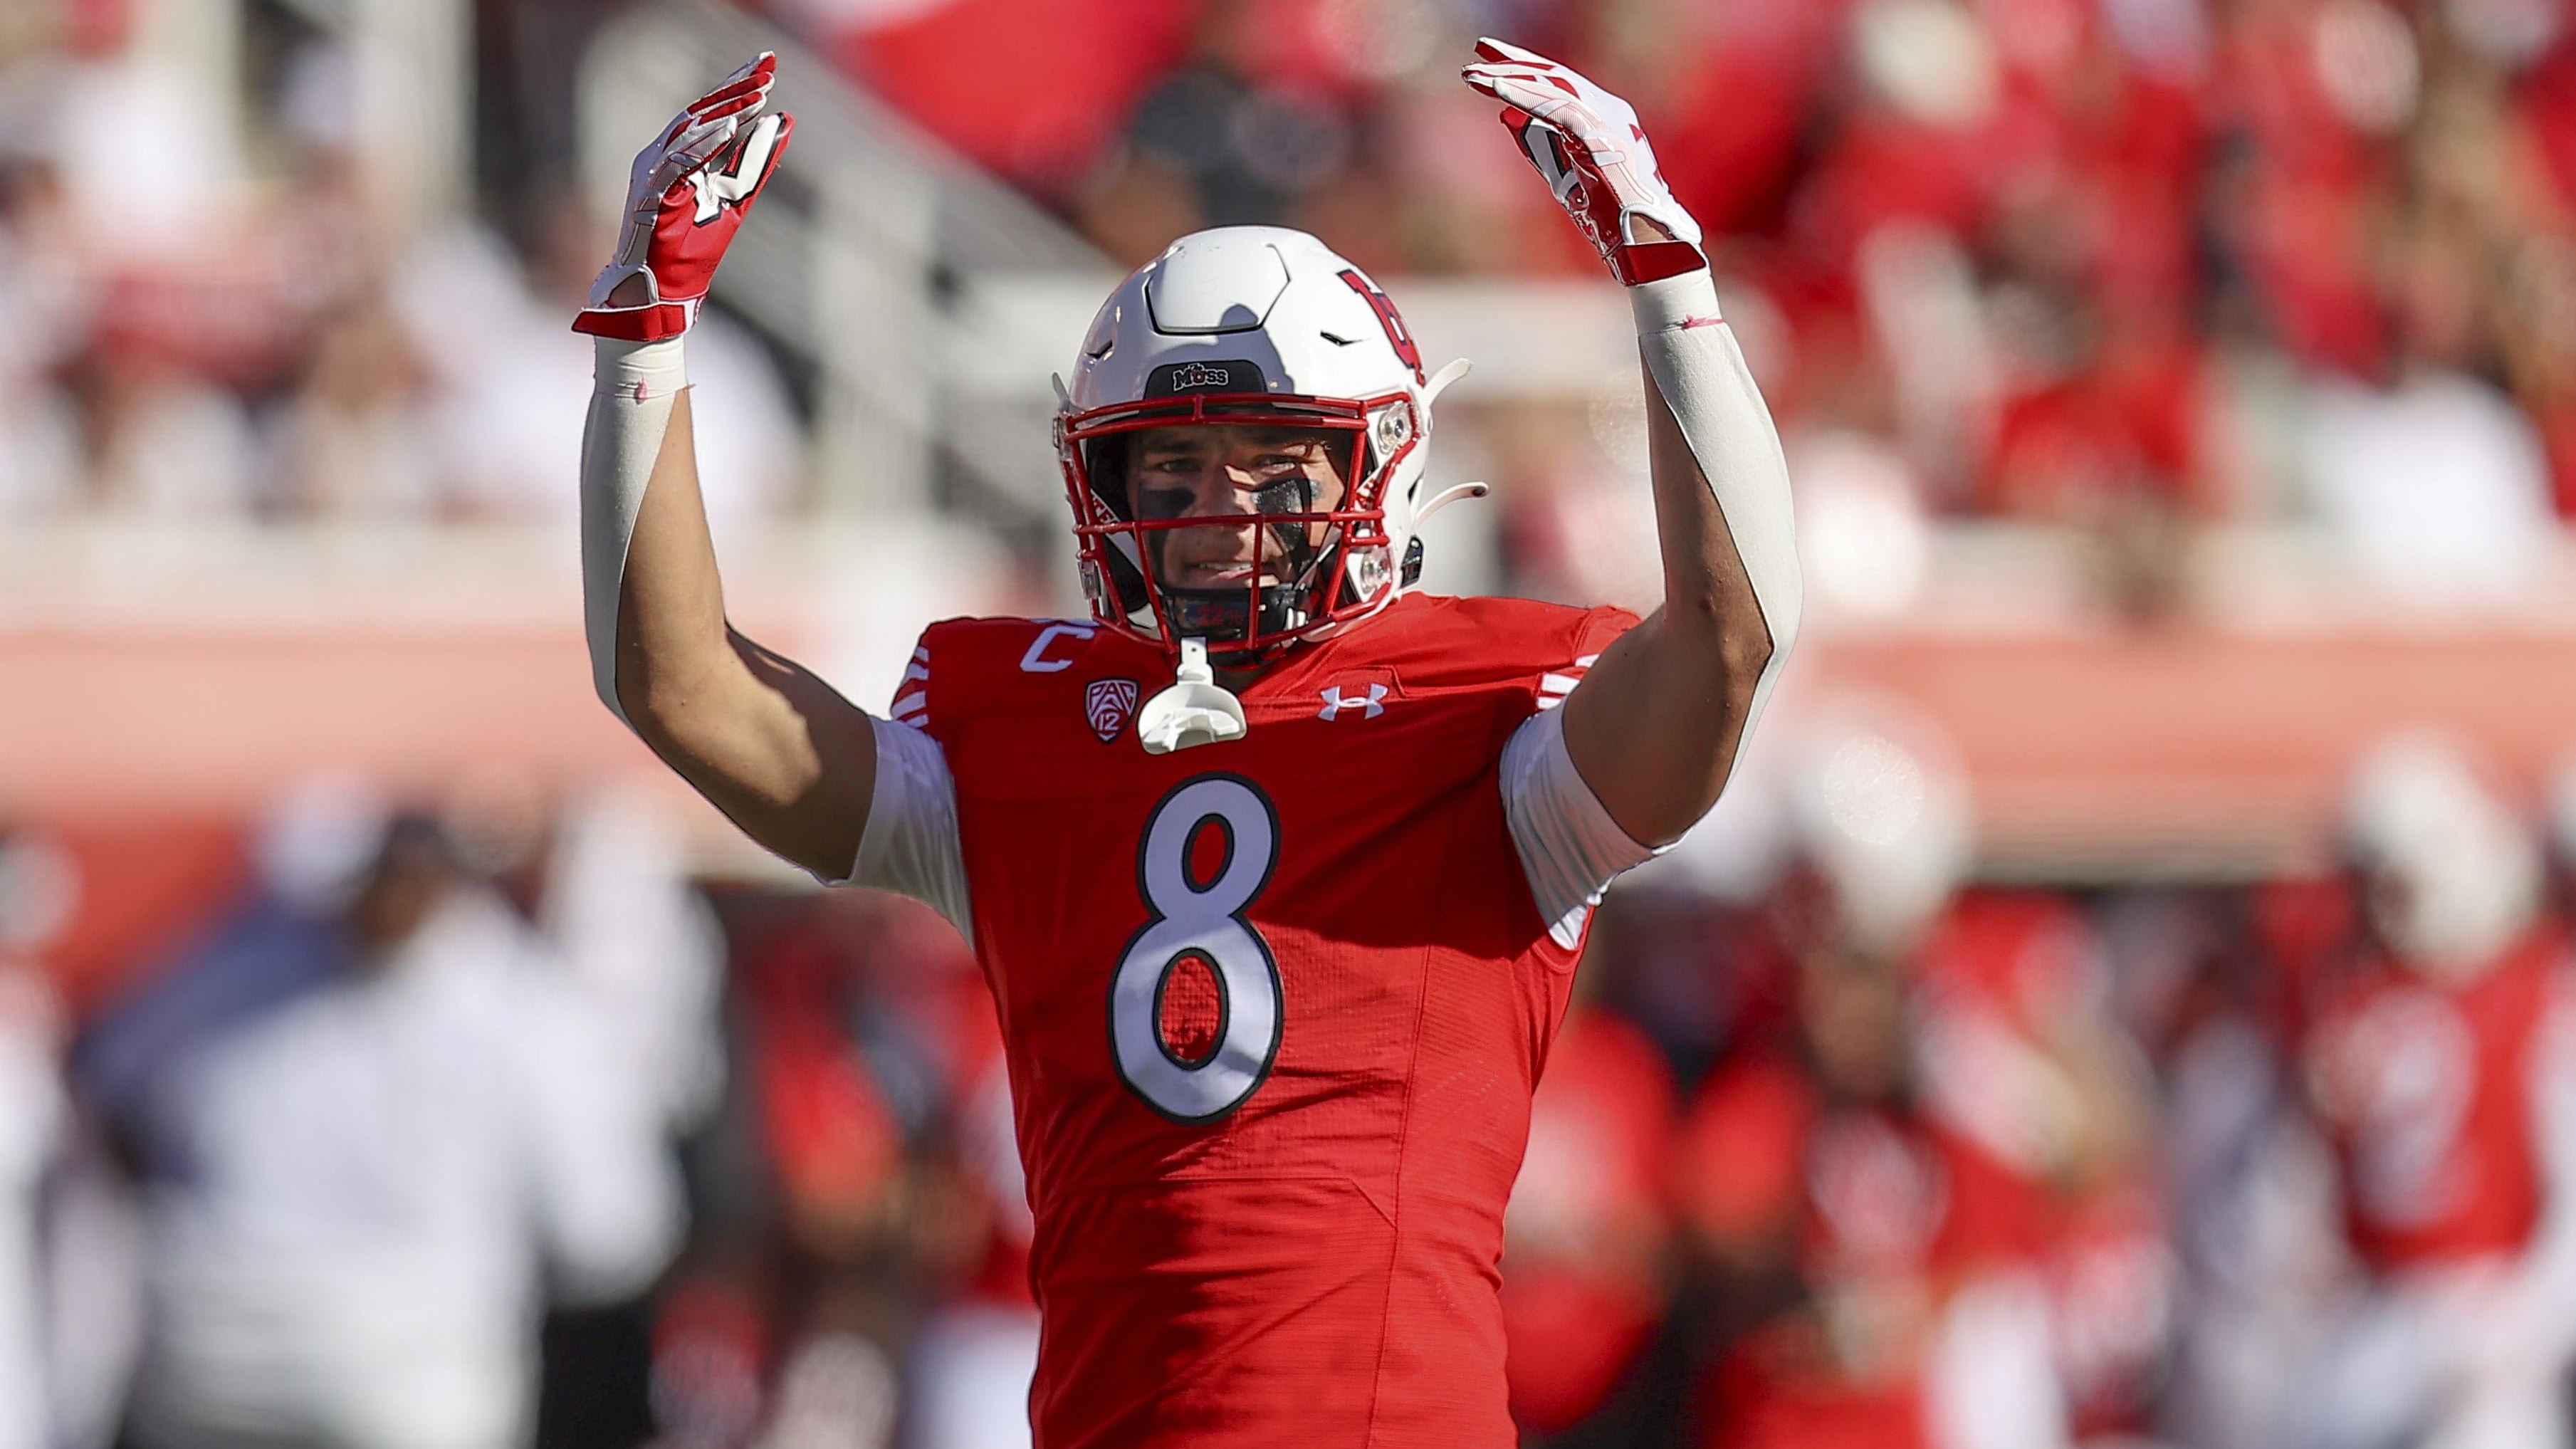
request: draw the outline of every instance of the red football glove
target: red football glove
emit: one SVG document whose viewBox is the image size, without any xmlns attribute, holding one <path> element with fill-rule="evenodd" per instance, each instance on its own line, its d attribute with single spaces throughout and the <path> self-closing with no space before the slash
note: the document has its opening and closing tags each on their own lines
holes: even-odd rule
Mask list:
<svg viewBox="0 0 2576 1449">
<path fill-rule="evenodd" d="M 1631 106 L 1571 69 L 1528 51 L 1488 38 L 1476 42 L 1477 63 L 1463 67 L 1462 76 L 1471 87 L 1506 103 L 1501 119 L 1577 225 L 1624 285 L 1635 286 L 1707 267 L 1700 227 L 1675 199 L 1660 174 L 1651 148 Z M 1637 228 L 1639 219 L 1654 222 L 1667 236 Z"/>
<path fill-rule="evenodd" d="M 638 343 L 659 341 L 680 335 L 694 322 L 724 251 L 787 148 L 794 120 L 785 114 L 758 118 L 775 78 L 775 57 L 766 52 L 682 112 L 635 160 L 618 254 L 596 279 L 574 330 Z M 642 288 L 628 287 L 623 306 L 609 303 L 632 278 L 642 278 Z"/>
</svg>

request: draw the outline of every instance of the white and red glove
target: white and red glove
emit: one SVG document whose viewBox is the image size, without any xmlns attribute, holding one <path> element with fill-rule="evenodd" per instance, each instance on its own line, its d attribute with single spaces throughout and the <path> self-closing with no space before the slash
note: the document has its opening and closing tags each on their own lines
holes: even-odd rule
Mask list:
<svg viewBox="0 0 2576 1449">
<path fill-rule="evenodd" d="M 1623 285 L 1634 287 L 1707 267 L 1700 227 L 1676 200 L 1659 172 L 1651 147 L 1630 106 L 1568 67 L 1526 50 L 1486 37 L 1475 44 L 1478 61 L 1463 68 L 1462 75 L 1469 86 L 1506 104 L 1501 119 L 1585 237 L 1593 243 Z M 1650 221 L 1662 234 L 1637 227 L 1640 220 Z"/>
<path fill-rule="evenodd" d="M 760 117 L 775 79 L 775 55 L 764 53 L 685 109 L 634 161 L 618 253 L 595 281 L 574 331 L 643 344 L 680 336 L 694 321 L 725 251 L 786 149 L 795 122 L 785 114 Z M 623 286 L 628 294 L 621 305 L 610 305 Z M 641 289 L 626 286 L 641 277 Z"/>
</svg>

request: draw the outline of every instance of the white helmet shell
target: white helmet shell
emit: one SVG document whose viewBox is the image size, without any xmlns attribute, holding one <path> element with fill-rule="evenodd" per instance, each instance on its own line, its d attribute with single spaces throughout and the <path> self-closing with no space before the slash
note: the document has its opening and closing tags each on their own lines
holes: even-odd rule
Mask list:
<svg viewBox="0 0 2576 1449">
<path fill-rule="evenodd" d="M 2444 979 L 2474 975 L 2490 967 L 2535 922 L 2541 905 L 2542 867 L 2540 842 L 2466 750 L 2447 738 L 2428 733 L 2407 733 L 2381 742 L 2356 769 L 2345 807 L 2345 844 L 2354 860 L 2375 882 L 2368 908 L 2382 936 L 2407 966 Z"/>
<path fill-rule="evenodd" d="M 1920 945 L 1973 866 L 1976 837 L 1975 801 L 1966 768 L 1939 723 L 1892 698 L 1854 695 L 1821 708 L 1808 723 L 1803 752 L 1789 784 L 1789 823 L 1795 845 L 1829 885 L 1846 943 L 1870 954 L 1901 959 Z"/>
<path fill-rule="evenodd" d="M 1179 636 L 1159 605 L 1105 581 L 1113 550 L 1131 570 L 1140 563 L 1133 523 L 1091 481 L 1084 443 L 1118 431 L 1189 421 L 1258 421 L 1339 428 L 1359 435 L 1353 474 L 1336 523 L 1341 563 L 1330 595 L 1301 610 L 1274 643 L 1315 634 L 1380 608 L 1400 591 L 1416 520 L 1433 396 L 1460 368 L 1429 378 L 1400 316 L 1370 278 L 1310 234 L 1280 227 L 1239 226 L 1190 233 L 1129 276 L 1102 305 L 1082 344 L 1058 419 L 1059 446 L 1095 613 L 1105 623 L 1155 635 L 1176 649 Z"/>
</svg>

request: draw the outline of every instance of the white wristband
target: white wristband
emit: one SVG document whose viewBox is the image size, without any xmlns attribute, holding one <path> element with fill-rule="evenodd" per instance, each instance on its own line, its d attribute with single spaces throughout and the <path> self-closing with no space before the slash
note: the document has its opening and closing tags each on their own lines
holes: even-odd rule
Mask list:
<svg viewBox="0 0 2576 1449">
<path fill-rule="evenodd" d="M 595 340 L 594 392 L 586 425 L 581 466 L 580 506 L 586 637 L 597 691 L 603 703 L 624 723 L 615 683 L 617 615 L 627 554 L 638 512 L 660 452 L 677 393 L 688 384 L 681 338 L 642 344 L 604 338 Z"/>
</svg>

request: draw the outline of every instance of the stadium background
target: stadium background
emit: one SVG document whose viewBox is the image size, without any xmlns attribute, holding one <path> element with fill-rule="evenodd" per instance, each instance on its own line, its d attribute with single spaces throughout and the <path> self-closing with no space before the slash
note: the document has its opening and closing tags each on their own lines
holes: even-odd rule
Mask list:
<svg viewBox="0 0 2576 1449">
<path fill-rule="evenodd" d="M 2334 1322 L 2349 1289 L 2294 1090 L 2312 989 L 2353 927 L 2335 823 L 2353 765 L 2392 731 L 2431 728 L 2474 749 L 2564 863 L 2576 846 L 2576 173 L 2576 16 L 2555 0 L 785 0 L 738 8 L 674 0 L 11 0 L 0 19 L 0 949 L 28 1145 L 10 1189 L 42 1272 L 0 1275 L 39 1319 L 58 1444 L 106 1442 L 135 1326 L 108 1284 L 151 1222 L 119 1194 L 94 1047 L 254 902 L 347 877 L 386 807 L 429 811 L 483 877 L 542 895 L 536 860 L 589 832 L 628 844 L 617 889 L 723 932 L 709 953 L 558 941 L 613 993 L 631 976 L 668 1004 L 651 1076 L 703 1045 L 709 1086 L 667 1108 L 692 1222 L 669 1270 L 632 1301 L 558 1312 L 548 1342 L 549 1443 L 861 1443 L 931 1423 L 938 1393 L 993 1402 L 1024 1305 L 981 987 L 946 927 L 901 902 L 815 891 L 733 839 L 596 706 L 580 645 L 572 483 L 589 356 L 564 325 L 600 258 L 628 154 L 701 84 L 771 46 L 800 134 L 691 347 L 710 504 L 737 621 L 882 708 L 921 624 L 957 612 L 1074 610 L 1045 385 L 1116 274 L 1196 225 L 1270 220 L 1313 229 L 1382 280 L 1432 362 L 1477 363 L 1443 407 L 1432 481 L 1493 481 L 1429 532 L 1435 586 L 1647 605 L 1655 592 L 1636 369 L 1621 302 L 1454 68 L 1479 32 L 1558 54 L 1635 100 L 1679 194 L 1716 238 L 1722 297 L 1787 439 L 1809 581 L 1809 632 L 1739 787 L 1692 842 L 1618 890 L 1602 919 L 1513 1214 L 1515 1391 L 1529 1427 L 1575 1443 L 1709 1443 L 1743 1343 L 1799 1284 L 1796 1257 L 1751 1228 L 1796 1150 L 1782 1119 L 1719 1089 L 1791 1036 L 1813 878 L 1837 831 L 1891 860 L 1890 897 L 1964 884 L 1905 982 L 1906 1057 L 1939 1064 L 1962 1011 L 2000 1035 L 1967 1055 L 2006 1185 L 1999 1249 L 2049 1300 L 2050 1385 L 2084 1436 L 2266 1443 L 2264 1380 Z M 1875 1442 L 1921 1366 L 1897 1355 L 1808 1443 Z M 1857 1268 L 1860 1295 L 1955 1294 L 1950 1272 L 1898 1261 Z"/>
</svg>

